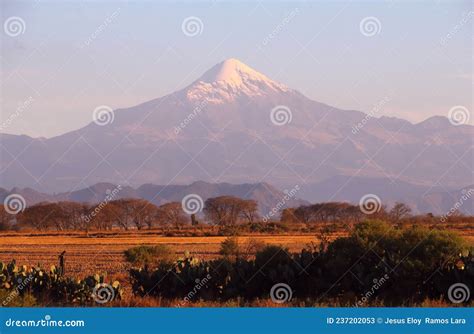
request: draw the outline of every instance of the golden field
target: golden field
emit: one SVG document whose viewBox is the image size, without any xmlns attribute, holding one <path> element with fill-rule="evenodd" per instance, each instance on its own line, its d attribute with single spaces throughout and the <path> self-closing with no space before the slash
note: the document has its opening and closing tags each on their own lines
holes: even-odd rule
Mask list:
<svg viewBox="0 0 474 334">
<path fill-rule="evenodd" d="M 221 242 L 227 238 L 223 236 L 165 236 L 162 231 L 145 230 L 139 231 L 126 231 L 91 232 L 88 236 L 83 232 L 1 232 L 0 237 L 0 261 L 8 262 L 14 259 L 20 264 L 34 265 L 39 264 L 46 267 L 58 264 L 58 256 L 62 251 L 66 251 L 66 275 L 83 277 L 96 272 L 106 272 L 110 276 L 123 275 L 130 266 L 125 260 L 123 253 L 126 249 L 140 245 L 150 245 L 165 244 L 175 251 L 177 258 L 183 256 L 185 251 L 189 251 L 192 255 L 202 259 L 210 259 L 218 256 Z M 279 245 L 288 248 L 290 252 L 298 252 L 309 244 L 319 244 L 318 231 L 308 233 L 293 232 L 286 234 L 249 234 L 239 236 L 239 243 L 246 244 L 250 239 L 270 245 Z M 444 226 L 440 228 L 455 231 L 470 243 L 474 245 L 474 229 L 467 224 L 460 224 L 456 226 Z M 337 231 L 327 234 L 330 240 L 347 235 L 346 230 L 340 226 Z M 180 233 L 186 235 L 186 231 Z"/>
<path fill-rule="evenodd" d="M 105 270 L 111 276 L 129 269 L 129 265 L 125 260 L 123 254 L 125 250 L 138 245 L 149 245 L 166 244 L 176 252 L 176 257 L 181 257 L 186 250 L 198 258 L 207 259 L 217 257 L 221 242 L 227 238 L 223 236 L 184 237 L 169 237 L 161 235 L 146 233 L 123 232 L 114 234 L 102 234 L 88 237 L 83 234 L 68 235 L 59 233 L 43 235 L 39 234 L 16 234 L 12 233 L 0 235 L 0 261 L 6 262 L 15 259 L 18 264 L 24 264 L 35 265 L 39 263 L 47 267 L 58 263 L 58 256 L 62 251 L 66 250 L 66 274 L 73 276 L 84 276 Z M 245 243 L 252 239 L 271 245 L 283 245 L 291 251 L 298 251 L 312 242 L 317 242 L 315 235 L 249 235 L 239 237 L 239 242 Z"/>
<path fill-rule="evenodd" d="M 111 306 L 177 306 L 181 300 L 166 300 L 151 298 L 140 298 L 132 295 L 128 272 L 131 266 L 125 259 L 124 250 L 140 245 L 151 245 L 165 244 L 173 250 L 177 258 L 182 257 L 187 250 L 195 257 L 206 260 L 218 257 L 221 243 L 228 237 L 203 234 L 216 231 L 204 229 L 188 229 L 171 233 L 159 230 L 88 232 L 67 231 L 61 232 L 15 232 L 9 231 L 0 233 L 0 261 L 8 262 L 15 258 L 17 264 L 35 265 L 39 264 L 44 268 L 58 264 L 58 256 L 61 252 L 66 251 L 66 276 L 81 278 L 97 273 L 107 273 L 107 280 L 119 280 L 125 292 L 123 300 L 114 302 Z M 337 229 L 322 235 L 320 229 L 305 233 L 297 231 L 292 231 L 285 234 L 261 234 L 251 233 L 238 236 L 239 244 L 245 245 L 250 242 L 264 243 L 268 245 L 280 245 L 295 253 L 310 245 L 315 246 L 320 243 L 320 237 L 325 237 L 327 241 L 348 235 L 348 229 L 341 225 Z M 453 230 L 470 244 L 474 245 L 474 229 L 468 224 L 459 224 L 455 226 L 428 226 L 432 229 Z M 269 301 L 258 301 L 249 303 L 238 300 L 221 304 L 210 302 L 198 302 L 192 306 L 268 306 Z M 433 300 L 423 306 L 437 306 L 444 305 L 441 301 Z M 329 304 L 346 306 L 343 301 L 335 300 Z M 372 306 L 377 306 L 376 300 Z M 305 306 L 297 304 L 293 306 Z"/>
</svg>

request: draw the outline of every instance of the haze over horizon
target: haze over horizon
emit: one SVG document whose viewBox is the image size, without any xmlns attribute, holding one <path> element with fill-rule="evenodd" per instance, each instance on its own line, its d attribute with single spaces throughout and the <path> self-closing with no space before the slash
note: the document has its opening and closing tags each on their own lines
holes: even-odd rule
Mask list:
<svg viewBox="0 0 474 334">
<path fill-rule="evenodd" d="M 91 114 L 97 106 L 106 105 L 116 109 L 132 107 L 184 88 L 217 63 L 229 58 L 236 58 L 274 80 L 300 92 L 309 98 L 338 108 L 368 112 L 384 98 L 391 97 L 377 115 L 393 116 L 417 123 L 435 115 L 447 116 L 453 106 L 463 106 L 472 111 L 472 39 L 471 33 L 472 8 L 467 0 L 448 3 L 410 4 L 391 2 L 367 6 L 362 3 L 262 3 L 258 5 L 233 3 L 189 4 L 183 6 L 167 4 L 113 3 L 86 4 L 79 2 L 56 4 L 37 2 L 6 2 L 1 3 L 3 21 L 12 16 L 23 17 L 25 24 L 25 32 L 15 38 L 2 34 L 2 85 L 1 114 L 3 122 L 18 110 L 18 105 L 32 99 L 16 120 L 2 128 L 2 133 L 23 134 L 35 137 L 51 137 L 81 128 L 92 121 Z M 367 36 L 360 32 L 361 19 L 374 16 L 379 22 L 375 35 Z M 182 33 L 184 19 L 196 16 L 200 21 L 199 31 L 194 37 Z M 403 24 L 397 19 L 402 12 L 404 19 Z"/>
</svg>

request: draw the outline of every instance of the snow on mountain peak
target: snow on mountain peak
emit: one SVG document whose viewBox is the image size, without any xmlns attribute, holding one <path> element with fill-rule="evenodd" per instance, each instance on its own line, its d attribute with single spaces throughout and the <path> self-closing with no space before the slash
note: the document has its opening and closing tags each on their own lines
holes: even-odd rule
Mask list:
<svg viewBox="0 0 474 334">
<path fill-rule="evenodd" d="M 199 80 L 204 82 L 211 83 L 216 82 L 223 81 L 231 85 L 238 86 L 243 84 L 245 80 L 264 81 L 271 81 L 267 77 L 260 73 L 254 70 L 245 64 L 234 58 L 230 58 L 216 65 L 206 72 Z"/>
<path fill-rule="evenodd" d="M 263 96 L 271 92 L 284 92 L 289 91 L 289 88 L 272 80 L 238 60 L 234 58 L 230 58 L 214 66 L 206 72 L 187 89 L 187 97 L 191 100 L 200 100 L 205 99 L 213 103 L 222 103 L 233 100 L 237 97 L 242 95 L 251 96 Z"/>
</svg>

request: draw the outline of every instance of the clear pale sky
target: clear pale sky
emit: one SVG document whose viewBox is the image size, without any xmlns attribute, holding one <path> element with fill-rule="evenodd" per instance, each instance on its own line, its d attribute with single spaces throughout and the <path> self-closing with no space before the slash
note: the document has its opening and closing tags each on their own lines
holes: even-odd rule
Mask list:
<svg viewBox="0 0 474 334">
<path fill-rule="evenodd" d="M 37 0 L 29 2 L 1 1 L 1 94 L 2 122 L 10 118 L 11 122 L 2 131 L 7 133 L 49 137 L 82 127 L 91 121 L 92 112 L 99 104 L 118 108 L 129 107 L 183 88 L 215 64 L 227 58 L 236 58 L 273 79 L 300 91 L 312 99 L 345 109 L 355 109 L 367 112 L 388 95 L 390 101 L 379 114 L 401 117 L 416 123 L 434 115 L 447 115 L 450 108 L 459 105 L 466 106 L 472 114 L 472 35 L 473 15 L 471 1 L 440 1 L 411 3 L 407 1 L 347 2 L 254 2 L 152 2 L 138 1 L 122 2 L 110 1 L 90 2 L 70 1 L 66 2 Z M 182 30 L 182 21 L 189 16 L 197 16 L 203 23 L 201 34 L 193 37 L 186 36 Z M 21 17 L 25 23 L 25 32 L 13 38 L 5 33 L 4 22 L 11 16 Z M 371 38 L 361 34 L 360 21 L 371 15 L 380 21 L 380 32 Z M 18 106 L 29 99 L 32 103 L 18 112 Z"/>
</svg>

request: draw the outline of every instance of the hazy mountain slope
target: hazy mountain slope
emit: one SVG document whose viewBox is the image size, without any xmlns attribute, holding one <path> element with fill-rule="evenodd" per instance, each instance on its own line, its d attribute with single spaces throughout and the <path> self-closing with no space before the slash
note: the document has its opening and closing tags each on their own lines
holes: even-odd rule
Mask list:
<svg viewBox="0 0 474 334">
<path fill-rule="evenodd" d="M 474 210 L 474 185 L 469 186 L 462 189 L 450 190 L 437 186 L 433 187 L 412 184 L 402 181 L 392 182 L 392 180 L 387 178 L 372 178 L 356 177 L 338 176 L 332 177 L 321 182 L 302 186 L 298 196 L 311 202 L 338 201 L 345 201 L 357 204 L 362 197 L 368 193 L 377 195 L 381 200 L 381 202 L 389 208 L 393 206 L 395 202 L 402 202 L 408 204 L 412 208 L 414 213 L 426 213 L 430 212 L 434 214 L 441 215 L 445 214 L 460 201 L 463 195 L 471 193 L 458 210 L 465 214 L 473 214 Z"/>
<path fill-rule="evenodd" d="M 294 90 L 272 80 L 233 58 L 215 66 L 186 88 L 163 97 L 129 108 L 116 110 L 113 122 L 102 127 L 92 122 L 83 128 L 49 139 L 7 135 L 0 135 L 0 187 L 31 187 L 49 192 L 58 192 L 103 182 L 118 184 L 186 184 L 199 180 L 215 183 L 229 182 L 238 184 L 267 182 L 282 188 L 290 188 L 303 181 L 312 184 L 337 175 L 379 178 L 389 177 L 409 183 L 428 186 L 435 184 L 460 188 L 473 181 L 472 169 L 474 126 L 453 126 L 443 117 L 434 117 L 416 125 L 393 117 L 369 118 L 362 112 L 342 110 L 311 100 Z M 281 104 L 291 109 L 291 123 L 275 126 L 270 117 L 272 109 Z M 362 128 L 354 132 L 354 127 L 364 119 L 368 120 Z M 372 193 L 370 186 L 361 184 L 363 193 Z"/>
</svg>

